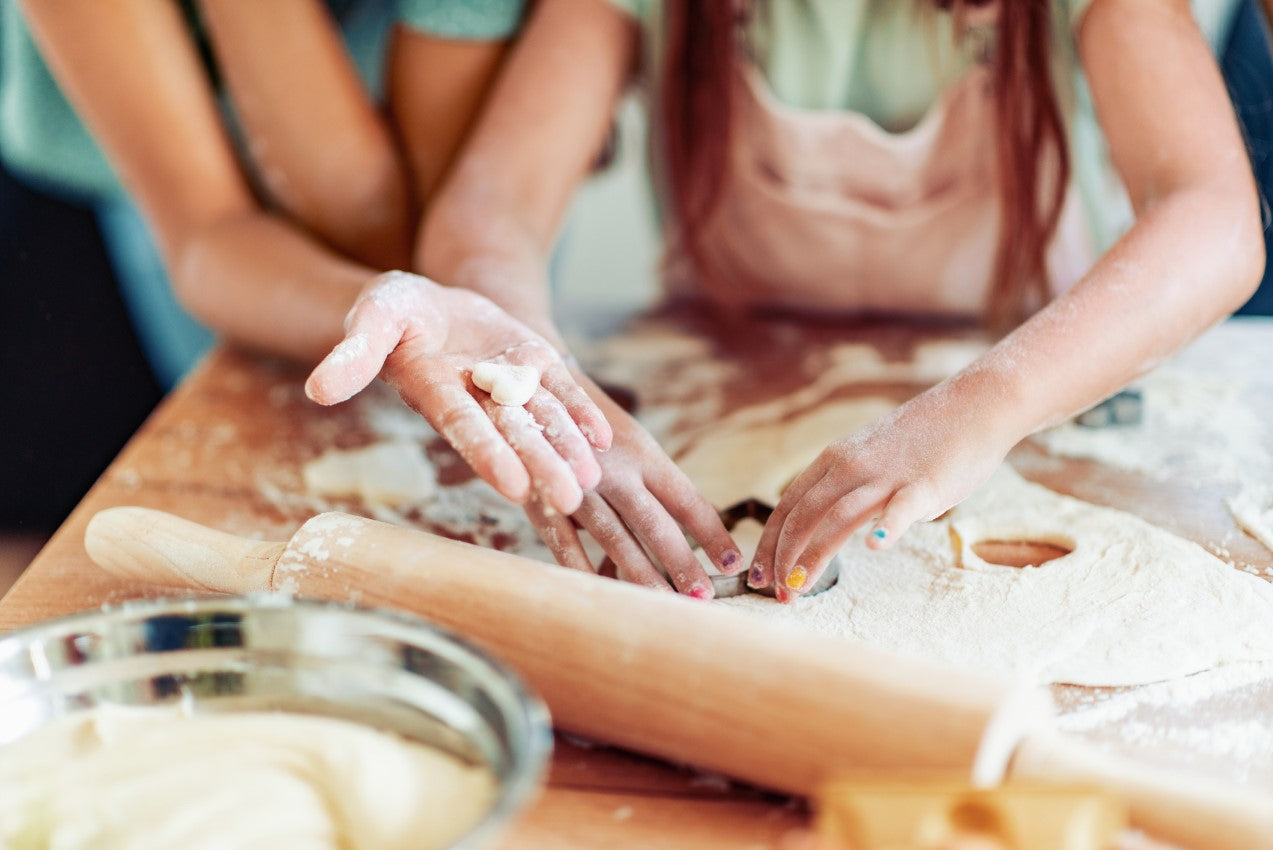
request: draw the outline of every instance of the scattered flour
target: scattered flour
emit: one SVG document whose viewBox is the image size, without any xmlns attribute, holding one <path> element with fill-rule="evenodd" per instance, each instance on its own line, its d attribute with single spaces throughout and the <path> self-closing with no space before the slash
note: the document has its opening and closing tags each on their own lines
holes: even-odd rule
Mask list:
<svg viewBox="0 0 1273 850">
<path fill-rule="evenodd" d="M 1068 423 L 1038 434 L 1037 439 L 1054 455 L 1088 458 L 1162 479 L 1188 477 L 1226 482 L 1269 480 L 1273 471 L 1273 433 L 1266 422 L 1245 400 L 1249 390 L 1242 381 L 1209 378 L 1167 365 L 1136 382 L 1143 395 L 1143 421 L 1139 426 L 1090 428 Z"/>
<path fill-rule="evenodd" d="M 1273 727 L 1263 709 L 1273 697 L 1273 663 L 1231 664 L 1176 680 L 1131 688 L 1088 690 L 1079 695 L 1061 693 L 1058 728 L 1107 746 L 1145 757 L 1169 760 L 1177 767 L 1185 767 L 1240 783 L 1273 786 Z"/>
<path fill-rule="evenodd" d="M 1273 551 L 1273 486 L 1263 483 L 1249 483 L 1243 485 L 1239 492 L 1227 501 L 1231 514 L 1241 528 L 1269 549 Z"/>
<path fill-rule="evenodd" d="M 449 847 L 480 820 L 496 793 L 493 775 L 483 767 L 466 765 L 446 753 L 347 721 L 310 715 L 254 712 L 183 715 L 169 708 L 110 708 L 70 714 L 7 747 L 0 768 L 0 846 L 100 850 L 149 847 L 231 850 L 270 846 L 367 850 Z"/>
<path fill-rule="evenodd" d="M 983 672 L 1036 681 L 1094 685 L 1129 685 L 1170 679 L 1229 663 L 1273 659 L 1273 585 L 1236 570 L 1195 545 L 1125 513 L 1080 502 L 1029 483 L 1005 466 L 982 488 L 942 520 L 916 526 L 888 552 L 866 550 L 860 533 L 841 551 L 840 581 L 827 592 L 783 605 L 763 597 L 746 595 L 717 603 L 799 627 Z M 1015 568 L 964 560 L 972 542 L 989 539 L 1065 541 L 1074 551 L 1039 567 Z"/>
</svg>

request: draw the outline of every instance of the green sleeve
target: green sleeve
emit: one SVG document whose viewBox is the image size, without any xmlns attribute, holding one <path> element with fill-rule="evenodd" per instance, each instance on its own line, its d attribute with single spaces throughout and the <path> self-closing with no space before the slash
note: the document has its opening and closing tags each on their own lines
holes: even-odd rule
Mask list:
<svg viewBox="0 0 1273 850">
<path fill-rule="evenodd" d="M 652 10 L 651 7 L 652 0 L 607 0 L 614 6 L 630 14 L 639 20 L 645 20 Z"/>
<path fill-rule="evenodd" d="M 14 2 L 3 2 L 0 6 L 0 157 L 9 171 L 50 191 L 84 197 L 120 194 L 122 190 L 106 158 L 61 92 L 43 60 Z"/>
<path fill-rule="evenodd" d="M 398 0 L 399 20 L 417 30 L 436 36 L 460 40 L 489 41 L 509 39 L 519 30 L 528 4 L 526 0 Z"/>
</svg>

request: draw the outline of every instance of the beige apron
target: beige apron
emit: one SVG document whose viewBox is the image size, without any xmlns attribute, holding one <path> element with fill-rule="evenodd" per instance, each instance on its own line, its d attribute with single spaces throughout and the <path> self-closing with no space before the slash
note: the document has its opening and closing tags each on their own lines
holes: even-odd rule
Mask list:
<svg viewBox="0 0 1273 850">
<path fill-rule="evenodd" d="M 779 308 L 822 313 L 896 313 L 981 317 L 991 285 L 1000 221 L 990 68 L 977 64 L 945 92 L 916 126 L 904 133 L 888 133 L 864 115 L 852 112 L 799 110 L 779 103 L 752 62 L 740 59 L 736 76 L 735 125 L 719 208 L 702 232 L 702 250 L 714 273 L 696 280 L 685 257 L 671 250 L 665 260 L 665 279 L 672 294 L 699 294 L 722 305 L 743 308 Z M 1087 270 L 1093 255 L 1076 191 L 1071 186 L 1047 258 L 1053 290 L 1065 289 Z"/>
</svg>

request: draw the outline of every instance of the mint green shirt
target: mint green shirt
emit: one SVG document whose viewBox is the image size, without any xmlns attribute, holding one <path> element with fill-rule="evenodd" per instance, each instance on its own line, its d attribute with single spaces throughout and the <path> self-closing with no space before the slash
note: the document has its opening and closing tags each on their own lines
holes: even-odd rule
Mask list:
<svg viewBox="0 0 1273 850">
<path fill-rule="evenodd" d="M 920 0 L 772 0 L 759 3 L 748 36 L 757 63 L 776 97 L 786 105 L 809 110 L 849 110 L 863 114 L 887 131 L 900 133 L 916 125 L 940 95 L 972 65 L 974 45 L 955 45 L 951 16 Z M 1091 228 L 1094 247 L 1103 252 L 1131 222 L 1131 210 L 1121 183 L 1112 168 L 1077 55 L 1075 31 L 1091 0 L 1052 0 L 1054 78 L 1062 82 L 1058 95 L 1067 114 L 1074 176 Z M 659 67 L 663 0 L 610 0 L 637 18 L 645 34 L 646 67 Z M 1194 0 L 1194 15 L 1217 55 L 1238 6 L 1237 0 Z"/>
<path fill-rule="evenodd" d="M 122 196 L 123 192 L 107 160 L 58 88 L 13 0 L 0 0 L 0 159 L 9 170 L 50 191 L 89 199 Z M 526 0 L 326 0 L 326 4 L 339 23 L 347 47 L 369 90 L 377 97 L 380 91 L 384 44 L 389 31 L 396 22 L 440 37 L 461 40 L 500 40 L 512 36 L 521 24 Z"/>
</svg>

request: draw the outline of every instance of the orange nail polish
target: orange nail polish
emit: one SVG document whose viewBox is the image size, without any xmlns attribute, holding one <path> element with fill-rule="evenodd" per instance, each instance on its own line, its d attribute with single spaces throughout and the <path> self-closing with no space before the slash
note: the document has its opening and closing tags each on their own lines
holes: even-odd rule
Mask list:
<svg viewBox="0 0 1273 850">
<path fill-rule="evenodd" d="M 808 575 L 807 571 L 804 567 L 797 565 L 789 574 L 786 579 L 785 583 L 789 589 L 797 590 L 803 587 L 807 581 Z"/>
</svg>

